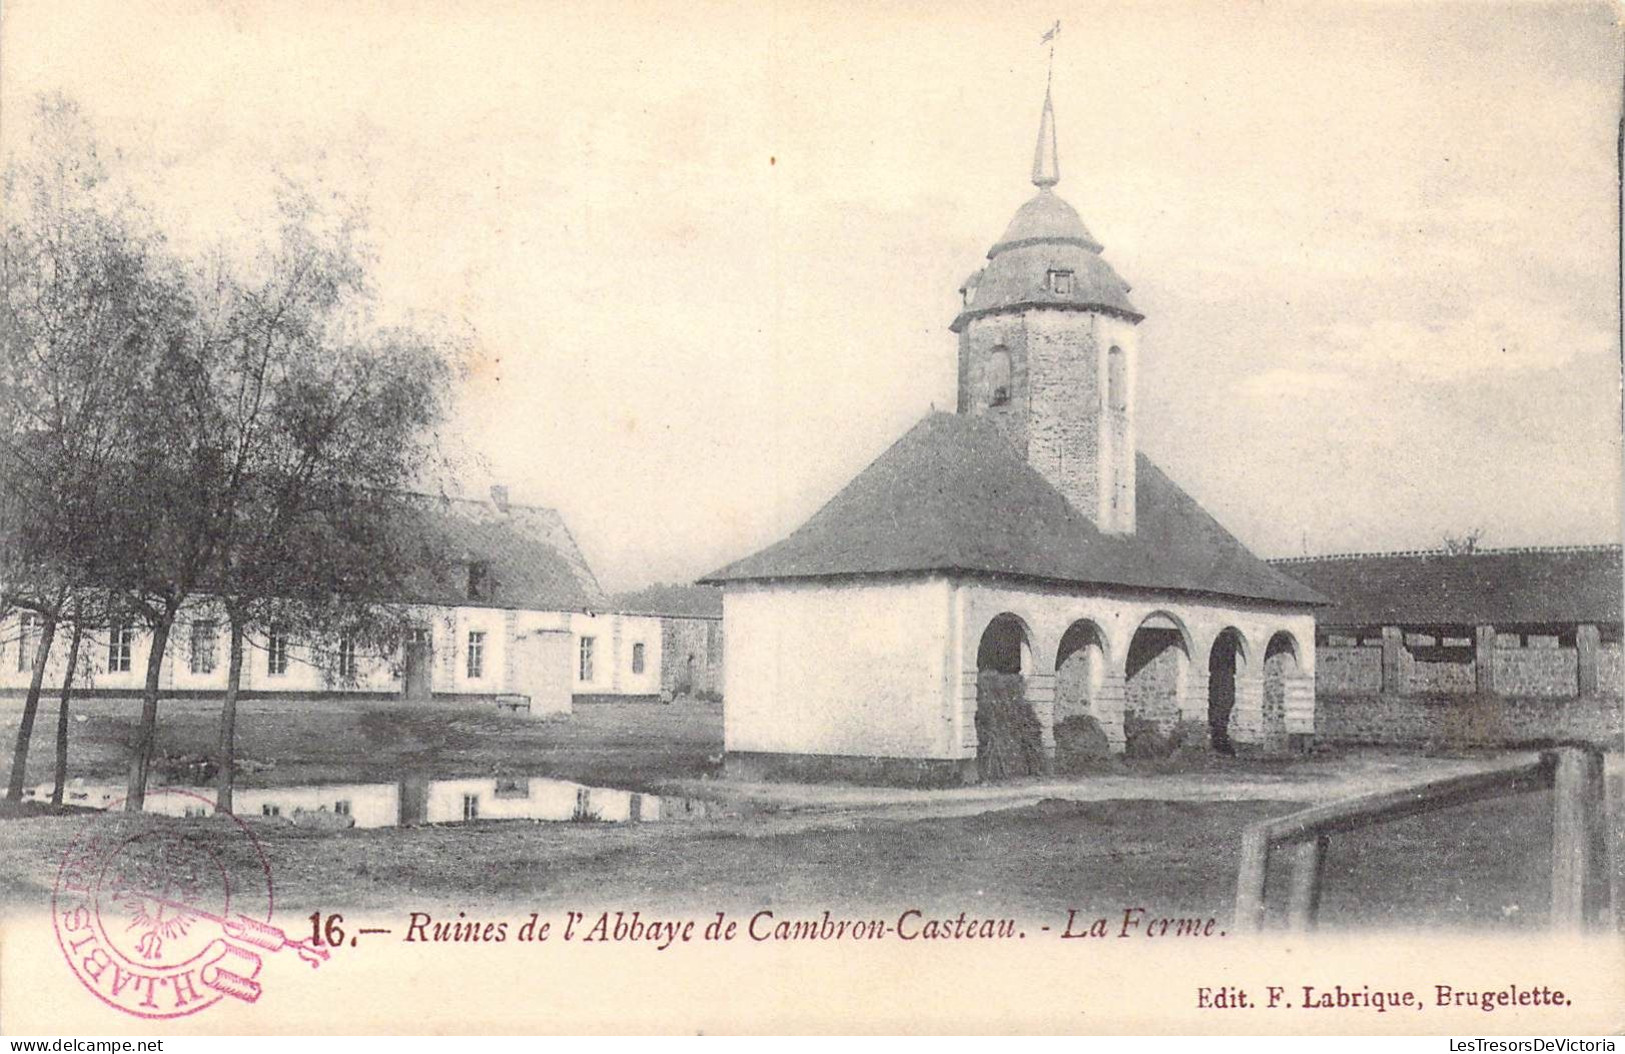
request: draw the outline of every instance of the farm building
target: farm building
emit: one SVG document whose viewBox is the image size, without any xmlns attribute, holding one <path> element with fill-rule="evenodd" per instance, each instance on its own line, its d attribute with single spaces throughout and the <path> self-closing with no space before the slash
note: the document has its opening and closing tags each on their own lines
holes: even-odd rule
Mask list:
<svg viewBox="0 0 1625 1054">
<path fill-rule="evenodd" d="M 1320 613 L 1317 628 L 1317 737 L 1327 742 L 1492 744 L 1576 738 L 1600 739 L 1619 734 L 1625 674 L 1621 659 L 1622 596 L 1625 592 L 1620 545 L 1496 550 L 1463 553 L 1426 552 L 1359 554 L 1273 561 L 1275 566 L 1336 602 Z"/>
<path fill-rule="evenodd" d="M 615 612 L 557 510 L 509 502 L 505 488 L 494 487 L 488 500 L 426 499 L 422 511 L 422 529 L 437 536 L 436 550 L 451 554 L 456 566 L 423 576 L 413 595 L 400 600 L 414 605 L 418 625 L 406 646 L 389 655 L 374 654 L 340 634 L 323 640 L 298 639 L 273 627 L 249 638 L 242 677 L 243 692 L 253 695 L 357 694 L 414 701 L 522 696 L 533 714 L 568 713 L 576 698 L 658 698 L 662 684 L 664 631 L 660 618 Z M 189 605 L 176 622 L 162 669 L 162 689 L 166 694 L 219 693 L 226 683 L 227 626 L 219 607 L 205 596 Z M 144 681 L 149 643 L 147 631 L 136 623 L 90 633 L 74 681 L 80 690 L 113 694 L 139 693 Z M 23 611 L 0 623 L 0 691 L 16 695 L 29 686 L 39 630 L 38 618 Z M 47 685 L 60 686 L 67 648 L 60 637 L 47 670 Z"/>
<path fill-rule="evenodd" d="M 963 308 L 949 328 L 958 335 L 958 412 L 929 414 L 786 539 L 701 579 L 724 587 L 726 758 L 731 773 L 951 783 L 1040 771 L 1083 754 L 1135 749 L 1138 744 L 1281 748 L 1314 732 L 1315 608 L 1324 598 L 1255 557 L 1136 448 L 1137 325 L 1143 318 L 1077 213 L 1054 192 L 1059 176 L 1053 109 L 1046 95 L 1032 177 L 1037 189 L 962 288 Z"/>
<path fill-rule="evenodd" d="M 623 615 L 649 616 L 659 620 L 661 637 L 661 659 L 660 696 L 666 701 L 682 698 L 720 700 L 723 684 L 723 603 L 721 590 L 713 586 L 672 584 L 656 584 L 634 592 L 619 594 L 612 598 L 614 610 Z"/>
</svg>

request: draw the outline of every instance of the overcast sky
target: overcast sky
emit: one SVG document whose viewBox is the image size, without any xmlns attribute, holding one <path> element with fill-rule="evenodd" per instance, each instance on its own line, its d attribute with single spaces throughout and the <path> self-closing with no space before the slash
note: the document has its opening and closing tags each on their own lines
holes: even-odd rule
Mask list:
<svg viewBox="0 0 1625 1054">
<path fill-rule="evenodd" d="M 929 409 L 954 406 L 956 291 L 1024 200 L 1045 76 L 1041 31 L 1061 17 L 1054 83 L 1064 197 L 1077 208 L 1141 308 L 1140 446 L 1259 555 L 1423 547 L 1476 527 L 1491 546 L 1617 541 L 1621 500 L 1617 186 L 1621 41 L 1611 5 L 905 4 L 77 3 L 8 0 L 0 30 L 0 146 L 22 138 L 29 95 L 63 89 L 122 155 L 121 171 L 183 246 L 266 225 L 277 171 L 340 190 L 370 205 L 384 297 L 395 309 L 445 317 L 475 337 L 481 357 L 461 398 L 457 433 L 483 460 L 466 489 L 507 482 L 515 500 L 558 506 L 608 589 L 697 576 L 788 533 Z"/>
</svg>

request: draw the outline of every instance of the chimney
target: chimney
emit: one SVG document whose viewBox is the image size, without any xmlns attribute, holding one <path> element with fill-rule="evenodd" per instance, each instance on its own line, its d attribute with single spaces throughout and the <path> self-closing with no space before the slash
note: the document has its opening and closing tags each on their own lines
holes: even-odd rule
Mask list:
<svg viewBox="0 0 1625 1054">
<path fill-rule="evenodd" d="M 492 485 L 490 490 L 491 501 L 498 511 L 504 514 L 509 513 L 509 501 L 508 488 L 504 485 Z"/>
</svg>

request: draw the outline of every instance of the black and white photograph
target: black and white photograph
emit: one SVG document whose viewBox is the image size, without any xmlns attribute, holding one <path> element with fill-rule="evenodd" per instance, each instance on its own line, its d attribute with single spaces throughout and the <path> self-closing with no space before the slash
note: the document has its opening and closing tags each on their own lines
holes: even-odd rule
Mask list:
<svg viewBox="0 0 1625 1054">
<path fill-rule="evenodd" d="M 9 1036 L 712 1034 L 1612 1035 L 1625 1028 L 1625 689 L 1620 215 L 1625 37 L 1617 4 L 1576 0 L 904 4 L 153 0 L 7 0 L 0 19 L 0 1031 Z"/>
</svg>

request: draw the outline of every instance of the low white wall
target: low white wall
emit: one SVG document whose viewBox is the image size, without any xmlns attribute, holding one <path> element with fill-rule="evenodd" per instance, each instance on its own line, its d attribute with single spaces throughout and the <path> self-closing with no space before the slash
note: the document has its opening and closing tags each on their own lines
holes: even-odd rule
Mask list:
<svg viewBox="0 0 1625 1054">
<path fill-rule="evenodd" d="M 728 644 L 724 698 L 725 749 L 735 751 L 917 758 L 958 757 L 950 683 L 951 596 L 945 578 L 857 584 L 795 583 L 730 585 L 724 597 L 724 630 Z"/>
</svg>

